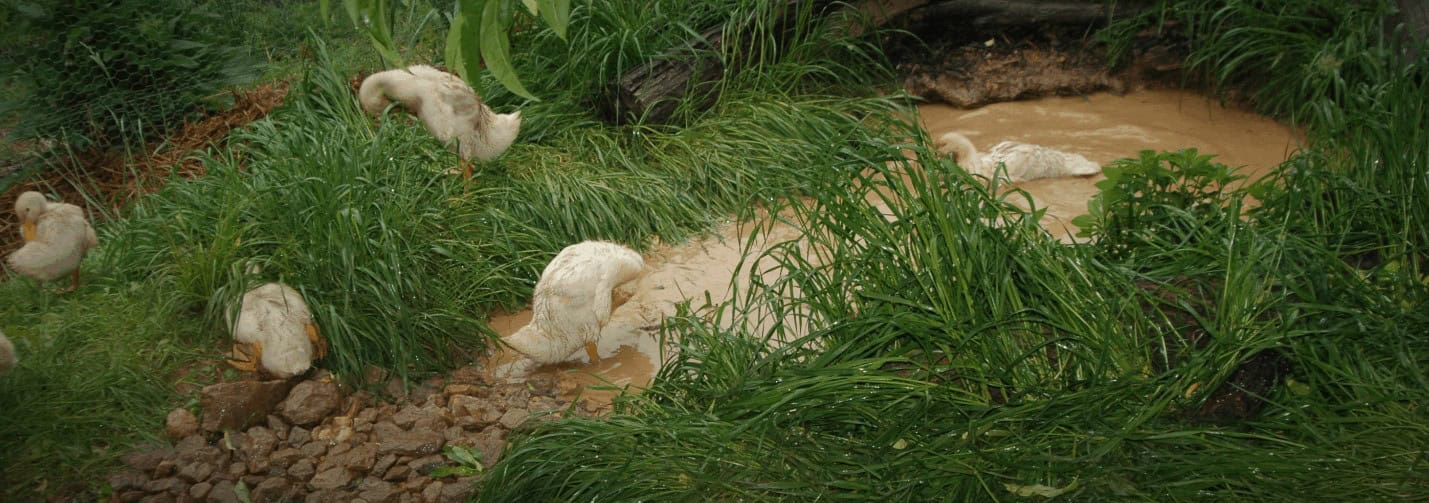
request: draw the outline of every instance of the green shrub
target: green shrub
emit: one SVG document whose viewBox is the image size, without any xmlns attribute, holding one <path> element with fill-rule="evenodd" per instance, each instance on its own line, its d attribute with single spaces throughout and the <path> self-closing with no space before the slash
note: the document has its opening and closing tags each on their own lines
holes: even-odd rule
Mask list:
<svg viewBox="0 0 1429 503">
<path fill-rule="evenodd" d="M 4 77 L 13 94 L 0 111 L 15 114 L 19 122 L 14 133 L 22 137 L 51 137 L 76 146 L 110 146 L 127 139 L 150 137 L 178 125 L 198 104 L 213 103 L 214 95 L 224 87 L 246 81 L 254 75 L 255 65 L 239 47 L 228 45 L 211 27 L 224 21 L 183 0 L 62 0 L 49 5 L 15 0 L 3 5 L 13 33 L 5 37 L 4 63 L 10 69 Z"/>
</svg>

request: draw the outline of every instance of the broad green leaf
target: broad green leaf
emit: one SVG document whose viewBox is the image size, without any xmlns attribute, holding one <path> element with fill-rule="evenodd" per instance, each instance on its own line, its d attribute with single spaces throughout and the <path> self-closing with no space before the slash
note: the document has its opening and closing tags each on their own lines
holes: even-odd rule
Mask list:
<svg viewBox="0 0 1429 503">
<path fill-rule="evenodd" d="M 319 0 L 320 17 L 321 17 L 325 26 L 329 26 L 331 21 L 330 18 L 330 0 Z"/>
<path fill-rule="evenodd" d="M 460 51 L 461 64 L 466 73 L 462 76 L 467 82 L 471 86 L 481 95 L 478 76 L 482 67 L 481 36 L 484 25 L 483 16 L 487 2 L 486 0 L 460 0 L 461 29 L 460 38 Z"/>
<path fill-rule="evenodd" d="M 461 12 L 461 7 L 459 2 L 454 8 L 445 43 L 444 61 L 448 69 L 463 79 L 467 81 L 467 70 L 462 55 L 461 42 L 465 19 Z"/>
<path fill-rule="evenodd" d="M 557 35 L 560 39 L 565 40 L 569 23 L 571 7 L 570 0 L 539 0 L 540 5 L 539 12 L 540 16 L 545 22 Z"/>
<path fill-rule="evenodd" d="M 507 30 L 509 17 L 501 15 L 502 1 L 493 1 L 486 4 L 481 21 L 481 34 L 480 47 L 482 57 L 491 73 L 502 85 L 515 94 L 533 101 L 540 101 L 533 94 L 526 90 L 519 80 L 511 63 L 509 41 Z"/>
<path fill-rule="evenodd" d="M 537 0 L 522 0 L 522 2 L 526 7 L 533 17 L 538 15 L 538 5 Z"/>
</svg>

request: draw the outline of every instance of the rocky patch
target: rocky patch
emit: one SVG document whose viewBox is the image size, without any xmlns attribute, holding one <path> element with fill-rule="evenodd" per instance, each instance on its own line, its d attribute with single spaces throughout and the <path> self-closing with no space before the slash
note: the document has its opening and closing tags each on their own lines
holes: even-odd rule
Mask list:
<svg viewBox="0 0 1429 503">
<path fill-rule="evenodd" d="M 455 463 L 442 453 L 445 446 L 462 447 L 478 452 L 482 467 L 467 467 L 476 472 L 494 465 L 503 451 L 508 433 L 528 421 L 559 417 L 571 405 L 558 398 L 555 379 L 536 379 L 513 385 L 491 378 L 477 367 L 465 367 L 444 378 L 429 379 L 394 402 L 383 401 L 364 391 L 344 393 L 326 372 L 318 372 L 305 381 L 248 381 L 205 386 L 198 415 L 181 408 L 170 413 L 164 427 L 176 444 L 142 449 L 123 456 L 126 468 L 107 477 L 115 501 L 237 502 L 300 501 L 435 502 L 466 501 L 480 477 L 451 475 Z M 587 403 L 572 409 L 579 415 L 593 414 Z M 400 382 L 387 389 L 402 390 Z"/>
</svg>

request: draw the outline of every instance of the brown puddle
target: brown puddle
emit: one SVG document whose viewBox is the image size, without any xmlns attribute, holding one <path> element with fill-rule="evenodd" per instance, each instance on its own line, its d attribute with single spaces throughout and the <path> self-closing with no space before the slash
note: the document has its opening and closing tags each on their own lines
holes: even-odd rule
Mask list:
<svg viewBox="0 0 1429 503">
<path fill-rule="evenodd" d="M 1037 144 L 1082 155 L 1103 165 L 1117 159 L 1136 156 L 1140 150 L 1176 150 L 1194 147 L 1204 154 L 1215 154 L 1213 161 L 1233 167 L 1244 166 L 1239 173 L 1255 181 L 1285 160 L 1297 146 L 1297 138 L 1287 126 L 1272 119 L 1249 112 L 1223 107 L 1202 95 L 1182 91 L 1164 90 L 1132 93 L 1122 96 L 1102 93 L 1081 97 L 1064 97 L 993 104 L 973 110 L 956 109 L 945 105 L 919 106 L 924 126 L 934 138 L 950 130 L 964 133 L 982 151 L 1003 140 Z M 1054 237 L 1066 240 L 1076 229 L 1069 220 L 1086 212 L 1086 203 L 1097 191 L 1095 183 L 1105 177 L 1098 175 L 1092 177 L 1040 179 L 1016 184 L 1031 194 L 1038 206 L 1049 210 L 1042 223 Z"/>
<path fill-rule="evenodd" d="M 1284 160 L 1297 145 L 1290 128 L 1266 117 L 1222 107 L 1198 94 L 1176 91 L 1148 91 L 1119 96 L 1107 94 L 994 104 L 971 111 L 940 105 L 920 106 L 923 123 L 933 137 L 952 130 L 963 132 L 981 149 L 1004 140 L 1034 143 L 1081 154 L 1102 164 L 1149 149 L 1172 150 L 1194 147 L 1229 166 L 1246 166 L 1241 173 L 1257 179 Z M 711 236 L 678 246 L 664 246 L 647 256 L 645 274 L 626 288 L 631 294 L 629 300 L 615 309 L 598 345 L 601 361 L 592 366 L 581 351 L 577 360 L 536 371 L 556 374 L 562 398 L 570 400 L 585 387 L 611 384 L 638 390 L 648 385 L 674 344 L 658 340 L 658 328 L 665 317 L 675 313 L 675 305 L 688 299 L 698 308 L 707 294 L 715 305 L 747 289 L 751 264 L 742 264 L 742 245 L 749 239 L 753 226 L 726 223 Z M 1095 194 L 1098 177 L 1046 179 L 1020 183 L 1041 207 L 1049 208 L 1044 224 L 1054 236 L 1065 239 L 1072 230 L 1070 219 L 1085 212 L 1087 200 Z M 800 231 L 785 223 L 775 223 L 755 240 L 752 253 L 756 255 L 774 245 L 797 237 Z M 489 323 L 504 338 L 530 321 L 530 310 L 494 316 Z M 582 397 L 604 406 L 618 391 L 585 389 Z M 494 365 L 509 361 L 513 356 L 497 353 L 488 362 Z M 757 264 L 766 276 L 778 275 L 768 264 Z"/>
</svg>

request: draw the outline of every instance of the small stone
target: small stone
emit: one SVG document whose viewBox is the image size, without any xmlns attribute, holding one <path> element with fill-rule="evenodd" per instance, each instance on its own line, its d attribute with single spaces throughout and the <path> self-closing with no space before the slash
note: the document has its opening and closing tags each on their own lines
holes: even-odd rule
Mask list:
<svg viewBox="0 0 1429 503">
<path fill-rule="evenodd" d="M 345 486 L 353 480 L 353 475 L 344 468 L 340 467 L 334 467 L 327 470 L 320 472 L 315 475 L 308 481 L 308 485 L 313 488 L 318 490 L 329 489 L 334 489 Z"/>
<path fill-rule="evenodd" d="M 376 454 L 376 446 L 369 443 L 363 443 L 351 449 L 342 455 L 337 457 L 342 466 L 357 473 L 364 474 L 368 472 L 372 467 L 374 463 Z"/>
<path fill-rule="evenodd" d="M 415 472 L 422 475 L 428 475 L 435 470 L 449 465 L 447 458 L 441 455 L 434 454 L 422 457 L 409 462 L 408 466 Z"/>
<path fill-rule="evenodd" d="M 186 464 L 178 470 L 177 477 L 187 482 L 192 483 L 208 480 L 214 471 L 214 466 L 210 464 L 201 462 L 195 462 Z"/>
<path fill-rule="evenodd" d="M 143 490 L 150 493 L 156 493 L 163 492 L 175 495 L 180 494 L 188 489 L 188 484 L 178 478 L 172 477 L 167 478 L 152 480 L 144 484 Z"/>
<path fill-rule="evenodd" d="M 122 457 L 122 461 L 130 467 L 145 473 L 152 473 L 160 462 L 174 455 L 174 449 L 167 447 L 154 447 L 150 448 L 141 448 L 126 454 Z"/>
<path fill-rule="evenodd" d="M 466 437 L 467 433 L 465 429 L 461 426 L 453 426 L 446 428 L 443 432 L 443 438 L 447 444 L 452 444 L 458 442 Z"/>
<path fill-rule="evenodd" d="M 379 383 L 386 379 L 388 375 L 388 370 L 373 365 L 369 365 L 363 369 L 363 382 L 370 385 Z"/>
<path fill-rule="evenodd" d="M 190 487 L 188 494 L 191 499 L 195 501 L 200 501 L 204 500 L 211 490 L 214 485 L 206 481 L 205 480 L 204 482 L 200 482 Z"/>
<path fill-rule="evenodd" d="M 383 474 L 397 461 L 397 455 L 389 453 L 378 459 L 372 469 L 372 473 Z"/>
<path fill-rule="evenodd" d="M 528 377 L 526 384 L 533 394 L 543 396 L 552 397 L 558 395 L 558 387 L 559 379 L 555 374 L 537 373 Z"/>
<path fill-rule="evenodd" d="M 207 385 L 200 392 L 200 407 L 203 412 L 201 426 L 204 431 L 215 432 L 226 430 L 241 430 L 265 420 L 267 416 L 287 395 L 292 386 L 288 380 L 273 380 L 269 381 L 240 381 Z"/>
<path fill-rule="evenodd" d="M 226 480 L 215 482 L 205 501 L 219 503 L 239 503 L 240 501 L 237 496 L 233 482 Z"/>
<path fill-rule="evenodd" d="M 379 437 L 380 454 L 392 453 L 410 455 L 423 455 L 437 453 L 444 440 L 442 434 L 434 431 L 414 431 L 410 432 L 401 432 L 383 437 Z"/>
<path fill-rule="evenodd" d="M 335 383 L 309 380 L 297 384 L 278 407 L 281 416 L 294 425 L 309 426 L 316 424 L 336 410 L 340 401 L 340 391 Z"/>
<path fill-rule="evenodd" d="M 472 384 L 448 384 L 442 392 L 450 397 L 461 396 L 474 396 L 479 395 L 483 392 L 483 387 Z"/>
<path fill-rule="evenodd" d="M 270 477 L 263 480 L 254 486 L 250 493 L 252 502 L 287 501 L 292 500 L 295 487 L 291 481 L 284 477 Z"/>
<path fill-rule="evenodd" d="M 287 440 L 287 443 L 291 446 L 296 447 L 300 447 L 311 440 L 311 431 L 305 428 L 295 426 L 290 428 Z"/>
<path fill-rule="evenodd" d="M 372 478 L 365 478 L 359 485 L 357 489 L 359 498 L 370 503 L 387 503 L 396 501 L 396 494 L 391 484 L 385 481 Z"/>
<path fill-rule="evenodd" d="M 436 503 L 439 499 L 443 491 L 444 483 L 439 480 L 435 480 L 426 486 L 421 493 L 422 501 L 425 503 Z"/>
<path fill-rule="evenodd" d="M 120 493 L 118 493 L 117 498 L 120 503 L 136 503 L 142 500 L 146 494 L 142 489 L 134 489 L 136 490 L 131 490 Z"/>
<path fill-rule="evenodd" d="M 481 461 L 484 466 L 489 468 L 495 464 L 499 459 L 505 448 L 505 443 L 507 432 L 499 427 L 493 426 L 485 429 L 473 438 L 474 447 L 481 452 Z"/>
<path fill-rule="evenodd" d="M 177 462 L 172 459 L 164 459 L 158 463 L 153 472 L 153 478 L 161 478 L 168 477 L 175 474 L 177 470 Z"/>
<path fill-rule="evenodd" d="M 245 462 L 241 461 L 236 461 L 230 465 L 227 471 L 228 478 L 235 479 L 239 478 L 247 473 L 247 466 Z"/>
<path fill-rule="evenodd" d="M 393 465 L 382 477 L 383 480 L 390 481 L 398 481 L 406 479 L 413 471 L 406 465 Z"/>
<path fill-rule="evenodd" d="M 165 422 L 165 428 L 169 437 L 173 439 L 181 439 L 197 433 L 199 429 L 198 419 L 189 410 L 182 408 L 176 408 L 167 415 Z"/>
<path fill-rule="evenodd" d="M 126 490 L 142 488 L 150 479 L 143 472 L 131 468 L 113 474 L 108 477 L 109 484 L 116 494 Z"/>
<path fill-rule="evenodd" d="M 474 482 L 474 477 L 463 477 L 454 481 L 444 484 L 439 501 L 444 502 L 464 502 L 471 493 Z"/>
<path fill-rule="evenodd" d="M 372 423 L 375 422 L 378 414 L 378 409 L 374 408 L 364 408 L 356 415 L 356 421 Z"/>
<path fill-rule="evenodd" d="M 279 440 L 284 440 L 289 436 L 290 427 L 282 418 L 276 415 L 270 414 L 267 418 L 267 428 L 272 431 Z"/>
<path fill-rule="evenodd" d="M 513 408 L 507 410 L 501 417 L 499 421 L 502 426 L 508 429 L 513 429 L 520 425 L 528 418 L 530 414 L 526 409 L 517 408 Z"/>
<path fill-rule="evenodd" d="M 313 460 L 309 458 L 303 458 L 294 462 L 287 470 L 287 474 L 296 478 L 302 481 L 306 481 L 316 473 L 316 469 Z"/>
<path fill-rule="evenodd" d="M 327 451 L 327 445 L 320 442 L 310 442 L 305 444 L 299 449 L 305 457 L 314 458 L 324 455 Z"/>
<path fill-rule="evenodd" d="M 285 448 L 273 452 L 269 458 L 272 466 L 285 469 L 289 467 L 298 460 L 303 458 L 304 454 L 300 450 L 292 448 Z"/>
</svg>

